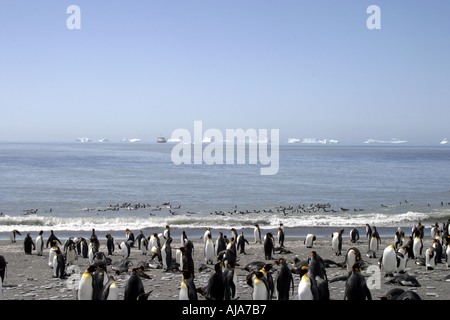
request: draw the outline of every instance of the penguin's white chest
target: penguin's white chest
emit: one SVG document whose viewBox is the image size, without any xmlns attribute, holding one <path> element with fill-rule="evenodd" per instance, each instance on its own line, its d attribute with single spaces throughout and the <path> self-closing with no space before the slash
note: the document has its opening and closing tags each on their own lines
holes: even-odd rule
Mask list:
<svg viewBox="0 0 450 320">
<path fill-rule="evenodd" d="M 348 272 L 352 271 L 352 268 L 356 261 L 356 255 L 354 250 L 350 250 L 347 255 L 347 270 Z"/>
<path fill-rule="evenodd" d="M 422 246 L 421 242 L 419 238 L 415 238 L 413 244 L 413 252 L 415 257 L 419 257 L 420 256 L 421 246 Z"/>
<path fill-rule="evenodd" d="M 332 240 L 332 248 L 335 253 L 339 253 L 339 239 L 337 234 L 334 234 Z"/>
<path fill-rule="evenodd" d="M 390 247 L 385 248 L 383 252 L 382 264 L 384 269 L 386 273 L 392 273 L 396 268 L 396 263 L 397 265 L 396 258 L 396 254 L 394 250 L 394 249 L 389 246 Z"/>
<path fill-rule="evenodd" d="M 215 260 L 214 245 L 212 240 L 208 239 L 206 243 L 205 250 L 205 260 L 208 264 L 208 262 L 214 263 Z"/>
<path fill-rule="evenodd" d="M 252 293 L 253 300 L 268 300 L 268 293 L 267 289 L 265 285 L 262 281 L 255 279 L 254 283 L 254 287 L 253 294 Z"/>
<path fill-rule="evenodd" d="M 377 251 L 378 249 L 378 241 L 376 237 L 371 237 L 370 241 L 369 250 Z"/>
<path fill-rule="evenodd" d="M 109 290 L 109 294 L 108 295 L 107 300 L 119 300 L 119 291 L 116 282 L 113 282 L 110 286 Z"/>
<path fill-rule="evenodd" d="M 88 273 L 87 272 L 82 275 L 82 276 L 79 283 L 78 294 L 78 300 L 92 300 L 93 292 L 92 280 L 92 276 Z"/>
<path fill-rule="evenodd" d="M 56 253 L 55 254 L 55 249 L 51 248 L 49 252 L 49 259 L 48 263 L 49 267 L 53 268 L 53 260 Z"/>
<path fill-rule="evenodd" d="M 311 284 L 309 278 L 307 279 L 306 280 L 305 275 L 300 282 L 299 284 L 298 291 L 298 299 L 301 300 L 313 300 L 313 295 L 311 289 Z"/>
<path fill-rule="evenodd" d="M 185 282 L 184 281 L 181 283 L 179 295 L 179 300 L 189 300 L 188 289 L 188 288 Z"/>
</svg>

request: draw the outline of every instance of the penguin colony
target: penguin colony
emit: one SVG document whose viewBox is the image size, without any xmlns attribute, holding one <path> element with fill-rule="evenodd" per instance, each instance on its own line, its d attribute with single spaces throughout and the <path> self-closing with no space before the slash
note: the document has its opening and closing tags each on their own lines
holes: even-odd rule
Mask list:
<svg viewBox="0 0 450 320">
<path fill-rule="evenodd" d="M 158 288 L 146 289 L 144 282 L 151 278 L 148 271 L 169 273 L 179 289 L 178 300 L 230 300 L 239 299 L 239 285 L 251 288 L 251 300 L 328 300 L 333 299 L 330 289 L 334 282 L 342 281 L 345 285 L 344 300 L 371 300 L 377 298 L 387 300 L 417 300 L 422 299 L 417 293 L 397 287 L 387 291 L 383 296 L 373 297 L 367 278 L 371 275 L 365 271 L 371 264 L 366 258 L 377 259 L 383 282 L 405 287 L 421 287 L 415 276 L 408 274 L 408 263 L 423 267 L 424 272 L 450 266 L 450 249 L 449 222 L 441 227 L 437 224 L 431 228 L 430 238 L 424 236 L 424 226 L 420 224 L 411 228 L 411 235 L 406 236 L 401 227 L 393 234 L 391 243 L 382 248 L 380 236 L 375 226 L 366 225 L 366 238 L 360 238 L 358 228 L 350 229 L 348 241 L 344 236 L 345 228 L 331 234 L 329 251 L 336 258 L 332 260 L 323 259 L 314 248 L 315 234 L 308 234 L 301 242 L 309 251 L 308 256 L 303 259 L 296 258 L 291 262 L 282 255 L 295 253 L 295 248 L 286 248 L 284 243 L 285 229 L 281 223 L 275 237 L 272 232 L 265 232 L 255 225 L 252 242 L 247 241 L 243 232 L 238 233 L 233 227 L 228 236 L 218 231 L 215 239 L 213 230 L 208 227 L 202 237 L 201 248 L 196 248 L 184 230 L 179 241 L 171 238 L 169 225 L 160 233 L 154 233 L 147 237 L 141 232 L 136 238 L 127 228 L 125 241 L 115 242 L 110 233 L 106 235 L 106 246 L 101 244 L 93 228 L 90 239 L 71 237 L 63 243 L 51 232 L 46 243 L 44 232 L 40 232 L 34 241 L 28 232 L 23 241 L 23 250 L 26 255 L 48 256 L 49 277 L 67 279 L 78 276 L 74 296 L 79 300 L 143 300 L 152 299 L 152 292 L 164 289 Z M 241 266 L 239 257 L 246 254 L 245 248 L 251 244 L 251 249 L 260 251 L 261 259 Z M 3 288 L 7 266 L 5 259 L 0 254 L 0 299 L 5 298 Z M 78 274 L 70 267 L 81 260 L 86 267 Z M 201 250 L 204 261 L 194 263 L 193 256 L 194 250 Z M 16 236 L 21 234 L 15 230 L 11 234 L 11 242 L 17 242 Z M 334 272 L 342 275 L 329 278 L 329 268 L 334 268 Z M 130 258 L 131 254 L 143 257 L 140 262 Z M 199 274 L 208 279 L 199 285 Z M 245 281 L 237 278 L 242 276 L 245 270 Z"/>
</svg>

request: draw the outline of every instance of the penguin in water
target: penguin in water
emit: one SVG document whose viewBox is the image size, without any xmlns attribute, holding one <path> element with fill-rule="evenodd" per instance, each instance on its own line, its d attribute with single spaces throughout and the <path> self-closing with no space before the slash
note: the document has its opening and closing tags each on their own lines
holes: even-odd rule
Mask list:
<svg viewBox="0 0 450 320">
<path fill-rule="evenodd" d="M 316 235 L 312 234 L 308 234 L 305 239 L 304 242 L 304 246 L 305 244 L 307 248 L 312 248 L 313 246 L 314 241 L 316 241 Z"/>
<path fill-rule="evenodd" d="M 348 249 L 346 254 L 344 263 L 346 264 L 347 272 L 352 272 L 353 268 L 353 266 L 357 263 L 359 264 L 362 260 L 360 251 L 356 247 L 352 247 Z"/>
<path fill-rule="evenodd" d="M 214 271 L 211 275 L 206 286 L 206 287 L 197 290 L 208 300 L 215 300 L 219 301 L 224 300 L 225 296 L 225 287 L 224 283 L 222 267 L 222 262 L 217 262 L 214 267 Z"/>
<path fill-rule="evenodd" d="M 221 252 L 225 250 L 226 249 L 226 245 L 224 237 L 222 232 L 219 232 L 219 236 L 216 241 L 215 250 L 216 256 Z"/>
<path fill-rule="evenodd" d="M 279 227 L 278 228 L 278 242 L 280 247 L 284 247 L 284 243 L 285 237 L 284 230 L 281 226 Z"/>
<path fill-rule="evenodd" d="M 345 287 L 344 300 L 372 300 L 371 292 L 368 287 L 365 279 L 361 272 L 360 264 L 356 262 L 356 264 L 352 266 L 352 271 L 350 272 L 346 282 Z"/>
<path fill-rule="evenodd" d="M 422 256 L 423 244 L 423 242 L 419 235 L 415 237 L 413 243 L 413 253 L 415 258 Z"/>
<path fill-rule="evenodd" d="M 237 244 L 237 251 L 241 254 L 246 254 L 245 249 L 245 244 L 248 244 L 249 246 L 249 243 L 247 239 L 245 239 L 244 234 L 242 231 L 238 237 Z"/>
<path fill-rule="evenodd" d="M 289 295 L 291 284 L 292 286 L 292 294 L 294 294 L 294 282 L 291 270 L 290 269 L 287 264 L 286 260 L 284 258 L 280 258 L 276 263 L 281 266 L 279 270 L 276 282 L 277 282 L 277 287 L 276 287 L 278 294 L 278 300 L 289 300 Z"/>
<path fill-rule="evenodd" d="M 111 234 L 108 233 L 106 236 L 107 240 L 107 247 L 108 255 L 113 255 L 115 249 L 114 240 L 114 239 Z"/>
<path fill-rule="evenodd" d="M 255 224 L 254 233 L 255 244 L 259 242 L 261 245 L 262 243 L 261 236 L 261 232 L 260 228 L 258 224 Z"/>
<path fill-rule="evenodd" d="M 104 284 L 100 294 L 100 300 L 119 300 L 119 291 L 117 283 L 114 278 L 113 276 L 109 276 L 108 281 Z"/>
<path fill-rule="evenodd" d="M 32 250 L 36 250 L 36 247 L 29 233 L 28 232 L 24 240 L 24 248 L 25 254 L 30 255 L 32 254 Z"/>
<path fill-rule="evenodd" d="M 265 258 L 266 260 L 270 260 L 272 259 L 272 255 L 274 252 L 274 239 L 272 233 L 267 233 L 265 237 L 264 238 L 264 250 Z"/>
<path fill-rule="evenodd" d="M 372 250 L 376 252 L 379 250 L 379 246 L 381 243 L 381 239 L 377 230 L 375 226 L 373 226 L 373 230 L 369 243 L 369 250 Z"/>
<path fill-rule="evenodd" d="M 16 236 L 19 235 L 21 236 L 21 233 L 19 231 L 14 229 L 14 231 L 13 229 L 10 233 L 10 239 L 12 243 L 15 243 L 16 241 Z"/>
<path fill-rule="evenodd" d="M 396 270 L 397 266 L 397 255 L 395 249 L 395 245 L 393 244 L 389 244 L 384 250 L 381 259 L 381 264 L 386 274 L 386 276 L 393 276 L 393 272 Z"/>
<path fill-rule="evenodd" d="M 172 271 L 171 267 L 172 263 L 172 250 L 171 248 L 172 238 L 170 237 L 166 239 L 166 241 L 163 246 L 161 251 L 163 267 L 163 271 Z"/>
<path fill-rule="evenodd" d="M 264 275 L 262 271 L 256 271 L 258 272 L 254 272 L 255 277 L 253 279 L 253 288 L 252 299 L 255 300 L 269 300 L 269 285 L 267 280 Z"/>
<path fill-rule="evenodd" d="M 77 297 L 78 300 L 92 300 L 93 298 L 93 280 L 92 273 L 91 273 L 94 269 L 96 267 L 91 266 L 86 269 L 86 270 L 81 277 L 78 288 Z"/>
<path fill-rule="evenodd" d="M 204 250 L 205 260 L 206 264 L 214 264 L 216 256 L 214 248 L 214 243 L 212 239 L 211 233 L 210 232 L 208 233 L 204 233 L 208 235 L 207 236 L 206 240 L 204 242 L 204 246 L 205 244 Z"/>
<path fill-rule="evenodd" d="M 429 270 L 434 270 L 436 266 L 436 250 L 432 247 L 431 247 L 427 249 L 425 255 L 426 265 L 426 269 Z"/>
<path fill-rule="evenodd" d="M 334 253 L 338 256 L 342 255 L 341 254 L 342 248 L 342 235 L 344 231 L 344 229 L 342 229 L 338 232 L 334 232 L 332 235 L 332 248 Z"/>
<path fill-rule="evenodd" d="M 36 239 L 36 249 L 38 257 L 43 255 L 44 241 L 43 236 L 43 231 L 41 230 L 38 235 Z"/>
<path fill-rule="evenodd" d="M 350 231 L 350 239 L 351 243 L 356 243 L 359 239 L 360 238 L 358 229 L 354 228 Z"/>
<path fill-rule="evenodd" d="M 182 278 L 179 295 L 179 300 L 198 300 L 197 291 L 194 281 L 193 277 L 194 277 L 192 272 L 186 271 L 182 271 Z"/>
</svg>

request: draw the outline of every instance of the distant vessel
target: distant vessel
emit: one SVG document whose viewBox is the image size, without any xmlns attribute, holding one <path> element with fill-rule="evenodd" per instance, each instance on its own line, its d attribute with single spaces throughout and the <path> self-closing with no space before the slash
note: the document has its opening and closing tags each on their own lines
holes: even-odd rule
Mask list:
<svg viewBox="0 0 450 320">
<path fill-rule="evenodd" d="M 445 138 L 439 143 L 442 145 L 448 144 L 447 138 Z"/>
<path fill-rule="evenodd" d="M 88 138 L 84 137 L 82 138 L 77 138 L 76 141 L 79 142 L 91 142 L 92 140 Z"/>
<path fill-rule="evenodd" d="M 137 138 L 131 138 L 133 139 L 128 139 L 128 142 L 132 143 L 139 142 L 142 140 Z"/>
<path fill-rule="evenodd" d="M 292 144 L 295 143 L 300 143 L 300 139 L 294 138 L 289 138 L 288 141 L 288 143 Z"/>
<path fill-rule="evenodd" d="M 158 136 L 156 140 L 157 143 L 166 143 L 168 141 L 166 137 L 160 136 Z"/>
<path fill-rule="evenodd" d="M 98 140 L 97 141 L 102 143 L 107 142 L 109 142 L 109 140 L 105 138 Z"/>
</svg>

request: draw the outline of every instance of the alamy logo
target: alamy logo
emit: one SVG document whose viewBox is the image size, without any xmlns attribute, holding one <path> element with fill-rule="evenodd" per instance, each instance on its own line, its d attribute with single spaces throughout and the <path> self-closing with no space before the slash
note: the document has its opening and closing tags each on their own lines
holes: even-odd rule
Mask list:
<svg viewBox="0 0 450 320">
<path fill-rule="evenodd" d="M 203 134 L 203 126 L 202 121 L 194 121 L 194 130 L 193 135 L 186 129 L 177 129 L 172 132 L 171 141 L 179 141 L 173 148 L 171 154 L 172 162 L 177 165 L 186 164 L 205 164 L 209 165 L 218 164 L 242 164 L 261 165 L 260 172 L 261 175 L 276 175 L 279 169 L 279 129 L 270 129 L 270 138 L 267 129 L 248 129 L 244 131 L 243 129 L 226 129 L 225 136 L 219 129 L 209 128 Z"/>
</svg>

